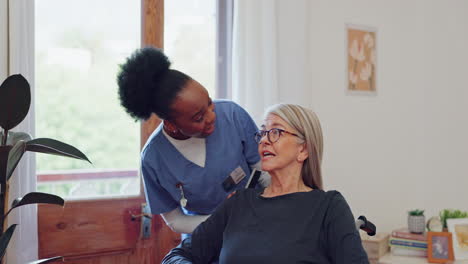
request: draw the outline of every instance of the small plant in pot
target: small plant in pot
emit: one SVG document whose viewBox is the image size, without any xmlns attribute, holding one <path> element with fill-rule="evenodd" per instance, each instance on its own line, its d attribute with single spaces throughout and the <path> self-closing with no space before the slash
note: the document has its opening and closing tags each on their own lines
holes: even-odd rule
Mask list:
<svg viewBox="0 0 468 264">
<path fill-rule="evenodd" d="M 447 231 L 447 219 L 456 218 L 468 218 L 468 212 L 466 212 L 456 209 L 445 209 L 439 212 L 439 216 L 441 220 L 444 230 Z"/>
<path fill-rule="evenodd" d="M 416 209 L 408 212 L 408 230 L 413 233 L 424 233 L 425 229 L 425 221 L 424 210 Z"/>
</svg>

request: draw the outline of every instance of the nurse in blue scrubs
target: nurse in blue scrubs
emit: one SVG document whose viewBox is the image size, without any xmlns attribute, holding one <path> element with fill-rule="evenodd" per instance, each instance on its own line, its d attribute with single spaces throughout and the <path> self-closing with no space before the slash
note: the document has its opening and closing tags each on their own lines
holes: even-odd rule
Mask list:
<svg viewBox="0 0 468 264">
<path fill-rule="evenodd" d="M 181 233 L 190 233 L 213 212 L 216 207 L 233 191 L 244 188 L 253 168 L 261 169 L 259 156 L 254 138 L 257 127 L 253 120 L 243 108 L 231 101 L 223 100 L 212 100 L 207 91 L 202 85 L 184 73 L 170 68 L 170 62 L 165 54 L 159 49 L 147 47 L 135 51 L 122 66 L 118 76 L 119 96 L 121 104 L 130 116 L 139 120 L 146 120 L 154 113 L 163 120 L 157 129 L 152 133 L 142 151 L 141 162 L 146 198 L 149 203 L 152 214 L 161 214 L 166 223 L 173 231 Z M 269 175 L 262 175 L 260 183 L 265 186 L 269 184 Z"/>
</svg>

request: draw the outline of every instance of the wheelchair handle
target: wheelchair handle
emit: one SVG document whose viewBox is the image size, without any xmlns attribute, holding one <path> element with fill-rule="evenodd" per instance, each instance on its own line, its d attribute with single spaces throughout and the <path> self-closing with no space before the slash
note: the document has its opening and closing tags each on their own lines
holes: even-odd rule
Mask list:
<svg viewBox="0 0 468 264">
<path fill-rule="evenodd" d="M 365 216 L 359 216 L 357 221 L 356 222 L 356 228 L 364 231 L 370 236 L 374 236 L 376 233 L 376 229 L 375 225 L 371 222 L 367 220 Z"/>
</svg>

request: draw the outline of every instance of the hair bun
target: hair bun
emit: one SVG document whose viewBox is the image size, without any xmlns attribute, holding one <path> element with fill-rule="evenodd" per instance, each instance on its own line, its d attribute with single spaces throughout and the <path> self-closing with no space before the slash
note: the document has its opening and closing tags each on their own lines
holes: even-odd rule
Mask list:
<svg viewBox="0 0 468 264">
<path fill-rule="evenodd" d="M 153 47 L 145 47 L 135 51 L 133 55 L 134 59 L 138 61 L 142 68 L 152 71 L 153 78 L 156 79 L 163 75 L 169 70 L 171 63 L 168 57 L 165 55 L 161 49 Z"/>
<path fill-rule="evenodd" d="M 161 49 L 152 47 L 144 47 L 136 50 L 129 56 L 124 64 L 120 66 L 120 71 L 117 77 L 117 80 L 119 88 L 119 97 L 121 104 L 130 115 L 136 119 L 148 119 L 153 111 L 152 106 L 153 95 L 159 81 L 169 70 L 171 63 L 168 58 Z"/>
</svg>

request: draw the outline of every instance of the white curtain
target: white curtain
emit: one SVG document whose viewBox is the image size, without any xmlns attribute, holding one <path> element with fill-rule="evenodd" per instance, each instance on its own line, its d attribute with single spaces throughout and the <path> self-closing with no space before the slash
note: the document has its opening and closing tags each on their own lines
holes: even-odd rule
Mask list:
<svg viewBox="0 0 468 264">
<path fill-rule="evenodd" d="M 8 27 L 7 18 L 7 0 L 0 0 L 0 83 L 4 81 L 7 76 L 7 65 L 8 59 L 7 54 L 8 50 L 7 47 L 8 39 L 7 34 L 8 30 L 7 25 Z"/>
<path fill-rule="evenodd" d="M 30 134 L 34 137 L 34 118 L 35 114 L 34 107 L 34 7 L 34 1 L 28 0 L 9 0 L 9 56 L 8 75 L 20 73 L 27 79 L 31 86 L 32 98 L 32 104 L 28 115 L 24 121 L 12 130 L 26 132 Z M 7 251 L 7 263 L 12 264 L 22 264 L 32 260 L 36 260 L 38 255 L 37 205 L 27 205 L 14 210 L 8 217 L 8 224 L 19 224 L 16 229 Z M 9 201 L 36 190 L 36 176 L 34 154 L 27 152 L 23 157 L 10 181 L 10 194 Z"/>
<path fill-rule="evenodd" d="M 233 46 L 232 59 L 233 63 L 232 70 L 232 99 L 244 107 L 252 116 L 258 125 L 262 123 L 264 109 L 273 104 L 278 103 L 279 95 L 277 75 L 277 59 L 278 55 L 277 48 L 277 0 L 235 0 L 234 5 Z"/>
</svg>

